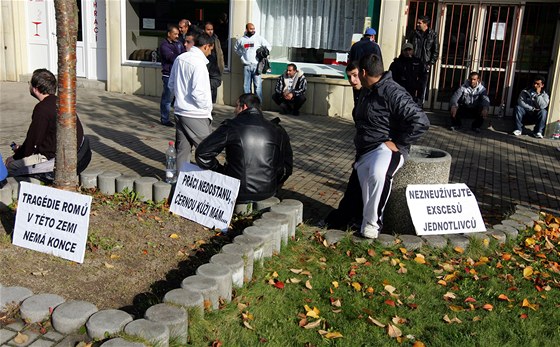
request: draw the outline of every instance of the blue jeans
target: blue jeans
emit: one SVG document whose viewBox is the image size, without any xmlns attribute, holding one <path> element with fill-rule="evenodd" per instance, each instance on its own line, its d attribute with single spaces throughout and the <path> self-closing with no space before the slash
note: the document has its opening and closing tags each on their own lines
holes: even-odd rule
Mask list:
<svg viewBox="0 0 560 347">
<path fill-rule="evenodd" d="M 168 76 L 162 76 L 163 85 L 163 89 L 161 98 L 160 107 L 160 119 L 161 123 L 169 123 L 169 116 L 171 108 L 173 94 L 168 86 L 169 78 Z"/>
<path fill-rule="evenodd" d="M 252 64 L 250 65 L 244 65 L 244 93 L 252 93 L 251 88 L 253 85 L 256 96 L 258 96 L 262 103 L 263 99 L 262 98 L 262 79 L 260 74 L 257 74 L 257 64 Z"/>
<path fill-rule="evenodd" d="M 519 106 L 516 106 L 514 112 L 515 130 L 522 131 L 523 125 L 523 121 L 524 119 L 526 124 L 535 124 L 533 132 L 534 134 L 539 133 L 543 134 L 546 123 L 547 115 L 547 109 L 542 109 L 538 111 L 528 111 L 523 108 Z"/>
</svg>

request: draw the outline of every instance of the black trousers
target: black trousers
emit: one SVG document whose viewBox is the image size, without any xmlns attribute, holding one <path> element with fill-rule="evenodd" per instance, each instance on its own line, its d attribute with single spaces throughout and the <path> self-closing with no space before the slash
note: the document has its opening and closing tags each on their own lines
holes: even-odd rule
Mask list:
<svg viewBox="0 0 560 347">
<path fill-rule="evenodd" d="M 351 226 L 354 223 L 360 224 L 362 219 L 363 208 L 362 193 L 360 184 L 356 170 L 353 169 L 348 182 L 346 190 L 342 199 L 339 204 L 338 208 L 330 212 L 325 221 L 329 228 L 339 229 L 344 230 Z"/>
<path fill-rule="evenodd" d="M 451 118 L 452 126 L 461 127 L 463 118 L 474 118 L 471 127 L 473 129 L 481 128 L 483 124 L 484 120 L 482 113 L 483 107 L 476 107 L 470 108 L 463 106 L 459 106 L 455 118 Z"/>
<path fill-rule="evenodd" d="M 299 111 L 299 110 L 305 102 L 307 98 L 303 95 L 295 96 L 291 99 L 293 100 L 285 100 L 283 94 L 275 93 L 272 96 L 272 98 L 276 104 L 280 105 L 283 103 L 289 107 L 292 111 Z"/>
</svg>

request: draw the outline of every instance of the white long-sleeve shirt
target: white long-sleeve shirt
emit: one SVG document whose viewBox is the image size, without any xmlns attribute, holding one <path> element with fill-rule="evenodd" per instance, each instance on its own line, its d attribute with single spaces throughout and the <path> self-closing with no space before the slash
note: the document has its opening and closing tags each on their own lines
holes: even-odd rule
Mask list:
<svg viewBox="0 0 560 347">
<path fill-rule="evenodd" d="M 262 45 L 271 51 L 272 47 L 268 41 L 262 37 L 254 33 L 254 35 L 250 37 L 246 36 L 246 35 L 237 40 L 235 47 L 235 51 L 240 57 L 243 65 L 259 64 L 256 58 L 256 52 Z"/>
<path fill-rule="evenodd" d="M 187 52 L 183 53 L 177 57 L 171 70 L 168 86 L 173 92 L 175 96 L 174 114 L 181 116 L 195 118 L 208 118 L 212 119 L 211 113 L 212 109 L 212 100 L 210 83 L 208 71 L 206 66 L 209 61 L 201 50 L 197 47 L 193 47 Z"/>
</svg>

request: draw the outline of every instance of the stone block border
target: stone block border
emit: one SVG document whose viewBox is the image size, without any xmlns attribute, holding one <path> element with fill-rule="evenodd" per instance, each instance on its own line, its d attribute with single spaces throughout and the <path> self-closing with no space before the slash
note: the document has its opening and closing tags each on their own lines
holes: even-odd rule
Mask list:
<svg viewBox="0 0 560 347">
<path fill-rule="evenodd" d="M 0 344 L 10 346 L 19 346 L 13 340 L 19 331 L 30 337 L 26 345 L 39 346 L 64 346 L 81 341 L 101 340 L 107 335 L 114 337 L 103 342 L 102 346 L 143 346 L 156 343 L 160 346 L 168 346 L 171 338 L 185 341 L 188 335 L 188 310 L 193 308 L 217 308 L 216 298 L 210 298 L 218 295 L 227 301 L 231 301 L 232 285 L 241 286 L 250 281 L 253 267 L 262 265 L 262 260 L 280 252 L 288 244 L 284 241 L 287 233 L 287 241 L 291 240 L 295 234 L 295 228 L 301 221 L 303 206 L 299 201 L 290 199 L 285 203 L 278 201 L 273 204 L 261 204 L 273 212 L 264 213 L 258 223 L 245 229 L 242 235 L 236 237 L 233 244 L 227 245 L 211 263 L 201 265 L 197 271 L 197 275 L 185 280 L 181 289 L 171 290 L 163 301 L 147 309 L 145 316 L 134 320 L 128 313 L 118 310 L 108 310 L 98 311 L 94 304 L 82 301 L 66 301 L 61 297 L 51 294 L 42 294 L 34 295 L 30 290 L 20 287 L 5 287 L 0 284 L 0 310 L 13 303 L 20 304 L 20 313 L 32 321 L 37 321 L 44 317 L 46 312 L 52 312 L 50 318 L 54 329 L 42 335 L 26 330 L 28 326 L 21 320 L 0 328 Z M 532 223 L 525 217 L 539 217 L 539 210 L 517 205 L 515 219 L 509 218 L 486 232 L 466 235 L 440 235 L 420 237 L 412 235 L 395 235 L 382 234 L 376 241 L 364 239 L 354 239 L 359 242 L 378 242 L 385 248 L 400 244 L 411 251 L 424 247 L 443 248 L 447 246 L 467 248 L 472 240 L 482 241 L 486 246 L 492 238 L 500 242 L 517 237 L 519 223 L 526 226 Z M 347 237 L 348 233 L 338 230 L 324 230 L 324 238 L 331 245 Z M 135 341 L 127 341 L 122 333 L 144 340 L 146 344 Z M 153 185 L 156 181 L 143 179 L 141 183 L 143 191 L 148 191 L 148 180 Z M 75 335 L 82 326 L 86 327 L 86 334 Z M 104 182 L 108 191 L 114 186 L 111 182 Z M 91 174 L 86 172 L 88 184 L 92 183 Z M 231 266 L 223 266 L 224 261 Z M 116 178 L 121 176 L 111 173 Z"/>
</svg>

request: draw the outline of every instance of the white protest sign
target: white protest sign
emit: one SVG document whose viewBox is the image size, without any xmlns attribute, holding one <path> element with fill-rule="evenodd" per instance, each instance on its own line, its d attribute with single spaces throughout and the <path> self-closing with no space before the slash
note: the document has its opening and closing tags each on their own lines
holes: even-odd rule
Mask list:
<svg viewBox="0 0 560 347">
<path fill-rule="evenodd" d="M 232 216 L 240 184 L 240 180 L 208 170 L 203 170 L 197 166 L 192 164 L 187 164 L 182 167 L 182 171 L 179 174 L 173 198 L 170 205 L 170 211 L 210 228 L 214 228 L 222 230 L 227 230 Z"/>
<path fill-rule="evenodd" d="M 467 185 L 463 183 L 459 184 L 408 185 L 406 191 L 407 202 L 415 229 L 418 235 L 428 235 L 462 233 L 486 231 L 486 229 L 475 197 Z"/>
<path fill-rule="evenodd" d="M 21 182 L 13 238 L 13 244 L 22 247 L 42 252 L 73 261 L 83 263 L 87 238 L 92 197 L 89 196 L 25 182 Z"/>
</svg>

